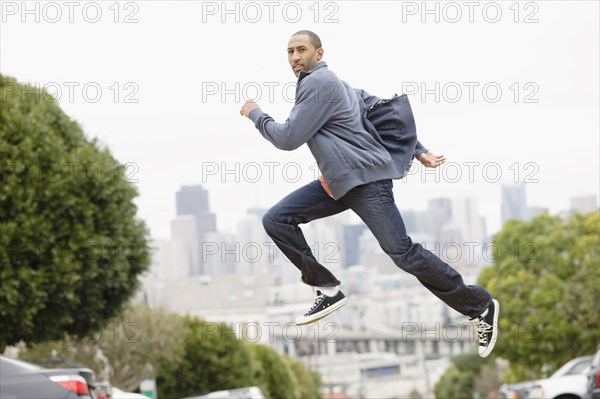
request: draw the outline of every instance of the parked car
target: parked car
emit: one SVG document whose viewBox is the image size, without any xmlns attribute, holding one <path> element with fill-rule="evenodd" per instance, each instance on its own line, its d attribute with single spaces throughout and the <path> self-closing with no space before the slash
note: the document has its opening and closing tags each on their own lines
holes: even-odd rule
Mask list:
<svg viewBox="0 0 600 399">
<path fill-rule="evenodd" d="M 0 356 L 0 398 L 5 399 L 96 399 L 94 392 L 95 386 L 95 375 L 92 370 L 85 368 L 46 368 L 27 362 Z"/>
<path fill-rule="evenodd" d="M 500 399 L 525 399 L 526 397 L 527 390 L 533 386 L 536 381 L 527 381 L 511 384 L 505 384 L 501 386 L 499 391 L 500 395 Z"/>
<path fill-rule="evenodd" d="M 587 375 L 587 391 L 583 398 L 588 399 L 600 399 L 600 344 L 596 353 L 593 358 L 592 363 Z"/>
<path fill-rule="evenodd" d="M 102 382 L 97 382 L 95 391 L 96 395 L 96 399 L 148 399 L 148 396 L 143 395 L 139 393 L 129 392 L 124 391 L 112 385 L 108 382 L 104 381 Z"/>
<path fill-rule="evenodd" d="M 227 390 L 217 391 L 206 394 L 200 396 L 188 397 L 182 399 L 265 399 L 264 395 L 259 387 L 254 386 L 252 387 L 240 388 Z"/>
<path fill-rule="evenodd" d="M 571 360 L 564 365 L 550 377 L 546 379 L 538 380 L 527 390 L 526 399 L 555 399 L 560 397 L 562 399 L 581 399 L 586 392 L 587 373 L 592 362 L 592 356 L 583 356 Z"/>
<path fill-rule="evenodd" d="M 523 399 L 536 398 L 553 399 L 563 394 L 568 396 L 560 399 L 580 399 L 582 396 L 582 387 L 581 383 L 591 363 L 592 356 L 586 356 L 573 359 L 567 362 L 547 379 L 527 381 L 510 384 L 504 384 L 500 389 L 500 399 Z M 574 395 L 570 397 L 567 395 Z"/>
<path fill-rule="evenodd" d="M 112 387 L 109 383 L 105 381 L 101 381 L 96 383 L 95 391 L 96 395 L 96 399 L 113 399 L 112 391 Z"/>
</svg>

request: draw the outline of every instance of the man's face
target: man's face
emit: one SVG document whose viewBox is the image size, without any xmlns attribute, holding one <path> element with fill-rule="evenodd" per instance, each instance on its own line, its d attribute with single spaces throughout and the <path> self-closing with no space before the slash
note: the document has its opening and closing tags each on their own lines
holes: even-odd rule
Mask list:
<svg viewBox="0 0 600 399">
<path fill-rule="evenodd" d="M 313 68 L 316 63 L 323 57 L 323 48 L 316 49 L 310 41 L 308 35 L 302 34 L 304 35 L 296 35 L 291 37 L 288 46 L 288 60 L 292 68 L 295 75 L 299 76 L 300 71 L 308 71 Z"/>
</svg>

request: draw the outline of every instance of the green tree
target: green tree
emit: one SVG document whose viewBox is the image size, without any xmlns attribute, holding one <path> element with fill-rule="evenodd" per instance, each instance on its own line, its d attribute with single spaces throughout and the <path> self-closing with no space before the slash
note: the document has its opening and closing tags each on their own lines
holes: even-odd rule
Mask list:
<svg viewBox="0 0 600 399">
<path fill-rule="evenodd" d="M 186 322 L 183 349 L 185 353 L 172 362 L 165 364 L 158 370 L 157 383 L 159 397 L 168 398 L 175 398 L 207 393 L 215 391 L 252 386 L 256 385 L 257 368 L 258 366 L 248 345 L 236 338 L 235 331 L 224 323 L 208 322 L 195 317 L 187 317 Z"/>
<path fill-rule="evenodd" d="M 496 372 L 496 368 L 493 365 L 494 361 L 492 357 L 482 358 L 476 353 L 463 353 L 452 358 L 452 362 L 450 366 L 434 386 L 434 395 L 438 399 L 472 398 L 476 391 L 476 385 L 479 389 L 484 386 L 477 381 L 484 378 L 488 381 L 490 377 L 485 374 L 491 371 Z M 494 390 L 498 388 L 499 382 L 495 385 L 485 385 L 485 388 Z M 477 392 L 482 398 L 489 393 L 488 392 Z"/>
<path fill-rule="evenodd" d="M 0 325 L 0 349 L 20 341 L 35 342 L 61 338 L 64 332 L 83 335 L 98 329 L 118 311 L 138 288 L 137 276 L 149 266 L 148 231 L 137 217 L 133 200 L 137 195 L 136 189 L 127 179 L 124 168 L 95 140 L 87 140 L 79 125 L 67 116 L 48 93 L 0 74 L 0 165 L 1 173 L 0 196 Z"/>
<path fill-rule="evenodd" d="M 438 382 L 434 385 L 434 394 L 437 399 L 471 398 L 473 395 L 473 376 L 467 373 L 460 371 L 455 365 L 451 365 L 447 371 L 442 376 Z"/>
<path fill-rule="evenodd" d="M 317 372 L 308 370 L 304 364 L 299 361 L 288 356 L 283 356 L 290 366 L 292 372 L 298 381 L 299 397 L 303 399 L 321 399 L 321 375 Z"/>
<path fill-rule="evenodd" d="M 289 363 L 275 351 L 268 346 L 256 344 L 250 344 L 249 346 L 252 350 L 255 357 L 262 367 L 261 380 L 260 378 L 259 383 L 267 399 L 301 399 L 300 391 L 297 377 Z M 309 396 L 304 398 L 315 397 Z"/>
<path fill-rule="evenodd" d="M 497 249 L 492 266 L 483 270 L 479 277 L 479 284 L 485 287 L 499 299 L 501 306 L 499 323 L 502 333 L 494 350 L 495 354 L 510 361 L 508 380 L 531 379 L 541 377 L 542 365 L 554 371 L 571 358 L 592 353 L 600 339 L 600 321 L 597 315 L 600 307 L 600 238 L 599 229 L 600 211 L 587 214 L 575 213 L 566 220 L 559 217 L 543 214 L 527 222 L 509 221 L 493 239 Z"/>
<path fill-rule="evenodd" d="M 137 389 L 141 380 L 155 377 L 157 370 L 166 368 L 183 354 L 184 318 L 161 309 L 152 309 L 145 305 L 140 304 L 127 307 L 119 316 L 108 322 L 104 329 L 84 337 L 66 337 L 61 340 L 32 344 L 20 352 L 20 358 L 39 363 L 47 362 L 55 366 L 83 365 L 94 370 L 98 379 L 107 378 L 114 386 L 131 391 Z M 106 357 L 107 365 L 98 359 L 99 350 Z M 109 366 L 108 375 L 105 375 L 105 366 Z"/>
</svg>

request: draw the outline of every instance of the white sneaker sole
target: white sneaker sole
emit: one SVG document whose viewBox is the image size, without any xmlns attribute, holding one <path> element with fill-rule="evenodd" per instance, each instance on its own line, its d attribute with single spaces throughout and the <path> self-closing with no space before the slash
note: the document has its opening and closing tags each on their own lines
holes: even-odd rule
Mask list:
<svg viewBox="0 0 600 399">
<path fill-rule="evenodd" d="M 493 330 L 495 333 L 489 343 L 487 347 L 483 349 L 479 346 L 479 353 L 480 357 L 484 358 L 488 356 L 492 351 L 495 345 L 496 341 L 498 337 L 498 319 L 500 307 L 498 301 L 492 298 L 493 304 L 494 302 L 495 311 L 493 323 Z"/>
<path fill-rule="evenodd" d="M 337 310 L 343 306 L 347 303 L 347 298 L 343 298 L 343 299 L 337 302 L 333 305 L 315 314 L 308 316 L 302 316 L 298 317 L 295 321 L 296 325 L 304 325 L 313 323 L 327 316 L 333 312 Z"/>
</svg>

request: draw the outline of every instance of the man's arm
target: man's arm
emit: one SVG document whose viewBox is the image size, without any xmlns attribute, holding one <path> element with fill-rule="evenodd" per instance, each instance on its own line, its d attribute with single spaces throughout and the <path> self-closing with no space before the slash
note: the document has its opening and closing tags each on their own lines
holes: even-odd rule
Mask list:
<svg viewBox="0 0 600 399">
<path fill-rule="evenodd" d="M 414 152 L 414 155 L 416 159 L 419 159 L 421 155 L 428 152 L 429 150 L 424 146 L 422 144 L 418 139 L 416 145 Z"/>
<path fill-rule="evenodd" d="M 305 81 L 305 85 L 298 90 L 296 102 L 287 120 L 283 123 L 278 123 L 271 117 L 260 109 L 256 103 L 247 102 L 239 112 L 252 120 L 263 137 L 269 141 L 276 147 L 283 150 L 293 150 L 305 143 L 329 120 L 333 112 L 333 103 L 337 99 L 332 96 L 344 89 L 340 87 L 333 87 L 330 81 L 325 87 L 317 82 L 313 83 L 313 88 L 305 87 L 309 82 Z"/>
</svg>

